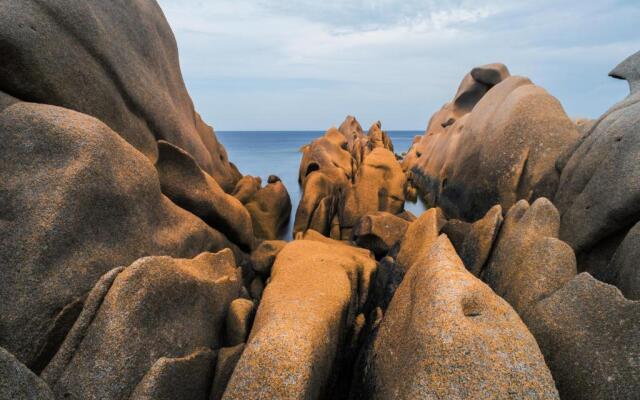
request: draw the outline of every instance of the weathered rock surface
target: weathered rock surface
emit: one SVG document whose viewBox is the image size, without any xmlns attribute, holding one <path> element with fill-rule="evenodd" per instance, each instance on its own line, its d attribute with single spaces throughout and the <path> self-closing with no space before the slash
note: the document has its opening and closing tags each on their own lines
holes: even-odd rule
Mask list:
<svg viewBox="0 0 640 400">
<path fill-rule="evenodd" d="M 173 358 L 160 357 L 153 365 L 136 388 L 130 398 L 132 400 L 174 400 L 178 399 L 209 400 L 209 390 L 213 376 L 216 363 L 216 353 L 210 349 L 202 348 L 185 357 Z"/>
<path fill-rule="evenodd" d="M 253 228 L 251 215 L 239 200 L 233 196 L 226 193 L 211 176 L 202 170 L 194 159 L 185 151 L 165 141 L 159 141 L 158 146 L 159 153 L 156 166 L 163 194 L 170 198 L 174 203 L 199 217 L 213 227 L 219 230 L 242 248 L 250 251 L 254 243 Z"/>
<path fill-rule="evenodd" d="M 560 238 L 570 244 L 576 252 L 581 270 L 589 272 L 598 279 L 606 279 L 610 274 L 607 267 L 611 258 L 631 227 L 637 223 L 640 212 L 639 196 L 640 192 L 640 165 L 637 161 L 640 153 L 640 138 L 638 131 L 640 120 L 640 51 L 626 59 L 609 74 L 613 77 L 628 80 L 630 88 L 629 96 L 609 109 L 584 136 L 575 150 L 563 165 L 560 183 L 554 202 L 560 211 L 562 220 Z"/>
<path fill-rule="evenodd" d="M 46 383 L 42 380 L 11 354 L 4 349 L 0 347 L 0 399 L 7 400 L 54 400 L 53 393 Z"/>
<path fill-rule="evenodd" d="M 372 399 L 500 398 L 556 399 L 558 395 L 551 376 L 536 342 L 518 316 L 508 304 L 497 296 L 484 284 L 467 271 L 444 234 L 436 242 L 427 256 L 414 264 L 398 289 L 380 325 L 374 344 L 365 381 L 368 385 L 368 393 Z"/>
<path fill-rule="evenodd" d="M 473 107 L 451 103 L 433 116 L 424 137 L 415 147 L 420 156 L 413 167 L 413 183 L 419 187 L 429 206 L 441 206 L 448 216 L 469 221 L 477 220 L 497 203 L 507 210 L 519 199 L 532 201 L 539 197 L 553 197 L 558 186 L 559 174 L 555 167 L 557 158 L 577 140 L 579 135 L 576 126 L 566 115 L 558 101 L 526 78 L 510 76 L 486 91 L 478 100 L 478 96 L 484 89 L 473 89 L 474 82 L 462 82 L 461 90 L 469 95 Z M 505 76 L 496 72 L 495 76 Z"/>
<path fill-rule="evenodd" d="M 288 192 L 281 180 L 275 176 L 270 176 L 266 186 L 258 190 L 250 201 L 245 205 L 251 216 L 255 238 L 266 240 L 275 240 L 282 236 L 281 233 L 288 224 L 292 207 L 290 197 Z"/>
<path fill-rule="evenodd" d="M 621 291 L 625 297 L 634 300 L 640 300 L 640 269 L 639 265 L 640 255 L 640 222 L 629 231 L 624 240 L 617 249 L 615 254 L 610 263 L 605 274 L 607 282 L 616 285 Z"/>
<path fill-rule="evenodd" d="M 565 243 L 557 239 L 560 223 L 559 213 L 550 201 L 544 198 L 539 198 L 530 206 L 525 200 L 521 200 L 512 207 L 507 214 L 490 259 L 482 277 L 495 292 L 509 302 L 528 324 L 529 320 L 527 314 L 536 303 L 552 294 L 575 276 L 577 272 L 575 256 L 571 248 Z"/>
<path fill-rule="evenodd" d="M 182 79 L 175 38 L 158 4 L 154 1 L 119 2 L 117 6 L 100 0 L 73 2 L 22 0 L 3 1 L 3 12 L 0 18 L 0 90 L 22 100 L 65 107 L 98 118 L 154 162 L 157 156 L 156 140 L 163 139 L 185 150 L 228 192 L 232 190 L 238 177 L 230 166 L 225 149 L 217 140 L 213 130 L 203 122 L 195 111 Z"/>
<path fill-rule="evenodd" d="M 269 276 L 271 272 L 271 268 L 278 253 L 283 249 L 287 242 L 278 240 L 274 241 L 262 241 L 251 254 L 250 258 L 250 262 L 253 269 L 264 276 Z"/>
<path fill-rule="evenodd" d="M 232 195 L 238 199 L 242 204 L 246 204 L 253 198 L 262 185 L 262 181 L 260 177 L 255 177 L 247 175 L 241 178 L 237 183 L 232 193 Z"/>
<path fill-rule="evenodd" d="M 350 115 L 341 126 L 339 130 L 332 128 L 326 132 L 324 136 L 303 147 L 303 154 L 300 166 L 299 180 L 303 189 L 303 195 L 297 210 L 294 225 L 294 234 L 312 229 L 335 239 L 352 240 L 353 230 L 360 218 L 366 214 L 378 211 L 385 211 L 394 214 L 402 213 L 404 209 L 404 195 L 407 180 L 402 168 L 392 151 L 393 145 L 387 134 L 382 131 L 380 123 L 373 124 L 368 136 L 364 135 L 358 122 Z"/>
<path fill-rule="evenodd" d="M 255 309 L 254 301 L 240 298 L 233 301 L 230 304 L 226 319 L 225 344 L 230 347 L 235 346 L 246 341 L 250 331 Z"/>
<path fill-rule="evenodd" d="M 364 159 L 356 174 L 353 186 L 345 192 L 344 201 L 340 204 L 339 215 L 342 239 L 352 239 L 353 229 L 361 217 L 371 212 L 384 211 L 394 214 L 398 214 L 404 210 L 404 189 L 406 182 L 406 177 L 392 152 L 382 147 L 378 147 L 372 150 Z"/>
<path fill-rule="evenodd" d="M 0 244 L 0 265 L 2 269 L 0 284 L 0 344 L 35 371 L 41 370 L 60 344 L 82 308 L 82 299 L 104 273 L 117 266 L 126 265 L 145 255 L 169 255 L 179 257 L 193 257 L 201 252 L 231 247 L 237 250 L 224 236 L 191 214 L 176 206 L 161 193 L 157 174 L 151 162 L 100 121 L 74 111 L 52 106 L 21 102 L 0 93 L 0 130 L 2 138 L 0 149 L 0 201 L 2 205 L 0 226 L 4 236 Z"/>
<path fill-rule="evenodd" d="M 360 219 L 354 230 L 354 237 L 357 245 L 370 250 L 379 258 L 385 255 L 397 244 L 401 241 L 410 223 L 404 219 L 387 212 L 375 212 L 367 214 Z"/>
<path fill-rule="evenodd" d="M 467 268 L 474 276 L 479 277 L 483 267 L 488 259 L 503 221 L 502 213 L 502 209 L 498 204 L 490 209 L 483 218 L 471 224 L 456 220 L 449 220 L 442 229 L 442 232 L 448 235 L 461 259 Z M 454 240 L 452 237 L 459 236 Z"/>
<path fill-rule="evenodd" d="M 529 320 L 528 326 L 536 338 L 551 370 L 562 399 L 574 400 L 607 399 L 637 399 L 640 388 L 640 302 L 625 299 L 615 287 L 598 281 L 586 273 L 581 273 L 556 292 L 536 305 Z"/>
<path fill-rule="evenodd" d="M 221 348 L 218 352 L 217 360 L 215 370 L 215 374 L 210 395 L 209 400 L 218 400 L 222 399 L 225 390 L 235 368 L 244 350 L 245 344 L 241 343 L 233 347 L 227 347 Z"/>
<path fill-rule="evenodd" d="M 254 399 L 283 398 L 316 399 L 328 394 L 330 383 L 338 371 L 341 344 L 346 340 L 345 334 L 367 300 L 370 284 L 376 269 L 375 260 L 368 255 L 368 251 L 341 244 L 329 244 L 316 241 L 297 240 L 288 244 L 278 255 L 272 270 L 271 281 L 265 291 L 257 312 L 249 340 L 228 385 L 223 399 Z"/>
<path fill-rule="evenodd" d="M 425 212 L 415 221 L 411 223 L 405 233 L 401 243 L 397 257 L 397 261 L 406 271 L 416 262 L 422 259 L 429 253 L 431 245 L 437 240 L 441 230 L 447 221 L 441 209 L 437 208 L 432 208 Z"/>
<path fill-rule="evenodd" d="M 241 283 L 232 252 L 228 249 L 217 253 L 204 253 L 191 260 L 166 257 L 148 257 L 140 259 L 118 273 L 107 292 L 99 285 L 94 289 L 105 296 L 94 295 L 97 306 L 86 308 L 66 339 L 62 347 L 41 375 L 58 396 L 71 399 L 128 399 L 140 384 L 140 393 L 146 393 L 149 387 L 163 390 L 164 384 L 158 377 L 166 374 L 177 380 L 184 378 L 183 370 L 207 372 L 209 385 L 212 378 L 203 366 L 212 358 L 208 354 L 190 359 L 191 354 L 202 348 L 221 348 L 225 317 L 229 304 L 240 295 Z M 190 375 L 190 379 L 202 383 L 205 378 Z M 158 361 L 163 357 L 167 359 L 188 359 Z"/>
</svg>

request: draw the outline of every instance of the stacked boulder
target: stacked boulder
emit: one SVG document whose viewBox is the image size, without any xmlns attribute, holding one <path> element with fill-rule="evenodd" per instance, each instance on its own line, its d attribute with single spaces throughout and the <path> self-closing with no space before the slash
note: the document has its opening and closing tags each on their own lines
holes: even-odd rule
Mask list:
<svg viewBox="0 0 640 400">
<path fill-rule="evenodd" d="M 214 375 L 216 354 L 221 346 L 233 347 L 226 342 L 225 317 L 239 313 L 248 333 L 252 313 L 230 305 L 240 296 L 251 302 L 248 288 L 255 278 L 250 255 L 264 239 L 276 239 L 290 213 L 290 197 L 278 177 L 270 177 L 267 186 L 246 191 L 246 180 L 228 159 L 212 128 L 202 122 L 182 81 L 175 38 L 160 8 L 154 0 L 107 3 L 96 0 L 77 2 L 10 0 L 3 3 L 0 18 L 0 133 L 0 225 L 4 234 L 0 246 L 0 347 L 3 353 L 1 386 L 3 393 L 49 396 L 42 387 L 49 385 L 56 398 L 198 398 L 208 398 L 212 379 L 222 383 L 229 367 Z M 189 382 L 193 392 L 175 392 L 167 382 Z"/>
<path fill-rule="evenodd" d="M 478 219 L 497 203 L 506 211 L 520 199 L 532 201 L 539 197 L 553 198 L 558 186 L 560 175 L 556 167 L 557 158 L 576 142 L 579 135 L 576 126 L 566 115 L 559 102 L 543 89 L 535 85 L 527 78 L 510 75 L 503 64 L 491 64 L 475 68 L 464 78 L 453 101 L 444 105 L 441 110 L 434 114 L 424 135 L 409 151 L 403 166 L 410 173 L 411 183 L 417 187 L 428 205 L 441 207 L 448 216 L 470 221 Z"/>
<path fill-rule="evenodd" d="M 355 229 L 361 217 L 369 213 L 378 212 L 387 212 L 393 215 L 401 214 L 404 210 L 406 178 L 394 153 L 391 141 L 387 134 L 381 130 L 380 122 L 373 124 L 368 135 L 364 135 L 361 126 L 354 117 L 348 116 L 339 129 L 331 128 L 324 135 L 302 149 L 303 154 L 300 166 L 299 181 L 303 189 L 303 195 L 297 210 L 294 228 L 294 235 L 311 229 L 335 239 L 344 240 L 351 240 Z"/>
</svg>

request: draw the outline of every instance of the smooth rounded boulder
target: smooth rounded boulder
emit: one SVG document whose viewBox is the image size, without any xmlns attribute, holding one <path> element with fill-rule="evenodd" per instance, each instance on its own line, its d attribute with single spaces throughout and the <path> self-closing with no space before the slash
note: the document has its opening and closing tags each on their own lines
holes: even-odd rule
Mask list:
<svg viewBox="0 0 640 400">
<path fill-rule="evenodd" d="M 547 198 L 540 198 L 530 205 L 522 199 L 512 207 L 507 214 L 482 277 L 495 292 L 509 302 L 521 316 L 525 322 L 529 322 L 528 313 L 536 303 L 552 294 L 577 274 L 575 255 L 569 245 L 558 239 L 560 223 L 559 212 Z"/>
<path fill-rule="evenodd" d="M 201 169 L 193 158 L 185 151 L 165 141 L 158 141 L 159 155 L 155 165 L 159 176 L 162 192 L 176 204 L 199 217 L 212 227 L 220 231 L 245 251 L 250 251 L 254 245 L 254 231 L 251 216 L 240 200 L 226 193 L 211 176 Z"/>
<path fill-rule="evenodd" d="M 0 249 L 0 266 L 2 273 L 0 284 L 0 344 L 33 370 L 41 371 L 55 352 L 81 310 L 84 297 L 105 272 L 148 255 L 167 255 L 179 257 L 192 257 L 204 251 L 215 251 L 228 247 L 238 250 L 226 237 L 193 215 L 178 207 L 162 194 L 157 174 L 151 162 L 106 125 L 92 117 L 59 107 L 21 102 L 0 92 L 0 131 L 2 138 L 0 149 L 0 202 L 2 206 L 0 224 L 4 235 Z"/>
<path fill-rule="evenodd" d="M 176 40 L 157 1 L 128 1 L 115 4 L 97 0 L 75 2 L 52 0 L 9 0 L 3 2 L 0 18 L 0 54 L 4 55 L 0 61 L 0 87 L 7 93 L 24 101 L 54 105 L 74 110 L 99 119 L 154 162 L 157 157 L 156 140 L 166 140 L 185 150 L 228 192 L 232 190 L 238 178 L 231 166 L 225 149 L 218 141 L 212 128 L 205 124 L 195 110 L 182 78 Z"/>
<path fill-rule="evenodd" d="M 561 214 L 560 238 L 570 244 L 576 252 L 581 271 L 587 271 L 600 280 L 606 280 L 617 272 L 608 270 L 609 263 L 616 250 L 631 228 L 638 222 L 640 186 L 639 182 L 640 166 L 638 159 L 640 152 L 640 137 L 637 130 L 640 122 L 640 51 L 626 59 L 610 73 L 611 77 L 627 80 L 631 91 L 628 96 L 605 112 L 585 135 L 564 163 L 559 166 L 562 172 L 559 187 L 554 200 Z"/>
<path fill-rule="evenodd" d="M 368 298 L 371 282 L 376 270 L 376 263 L 368 251 L 345 245 L 338 242 L 324 242 L 308 240 L 295 240 L 283 248 L 278 255 L 272 269 L 271 279 L 265 290 L 256 315 L 250 336 L 222 399 L 269 399 L 276 398 L 299 399 L 319 399 L 330 395 L 331 384 L 340 372 L 341 345 L 347 340 L 347 334 Z"/>
<path fill-rule="evenodd" d="M 468 272 L 446 236 L 442 235 L 432 247 L 428 255 L 414 264 L 398 288 L 379 327 L 369 358 L 365 383 L 367 396 L 362 398 L 383 399 L 484 399 L 507 398 L 532 399 L 559 399 L 553 380 L 535 340 L 513 309 L 487 286 Z"/>
<path fill-rule="evenodd" d="M 558 187 L 560 175 L 556 168 L 557 159 L 578 140 L 579 134 L 575 125 L 567 116 L 560 103 L 543 89 L 533 84 L 528 78 L 509 76 L 487 90 L 469 112 L 451 119 L 447 116 L 456 113 L 446 106 L 433 117 L 424 138 L 420 143 L 421 153 L 412 169 L 415 182 L 429 206 L 441 206 L 449 217 L 470 221 L 476 221 L 497 203 L 507 210 L 520 199 L 532 201 L 539 197 L 553 198 Z"/>
<path fill-rule="evenodd" d="M 587 273 L 581 273 L 550 296 L 537 303 L 528 320 L 528 326 L 538 342 L 553 375 L 562 399 L 573 400 L 617 399 L 624 400 L 637 399 L 640 392 L 640 375 L 637 368 L 640 363 L 640 301 L 632 301 L 624 298 L 615 286 L 600 282 Z"/>
<path fill-rule="evenodd" d="M 176 259 L 168 257 L 146 257 L 119 271 L 110 278 L 111 284 L 106 291 L 98 285 L 94 290 L 98 291 L 91 307 L 87 307 L 67 337 L 61 349 L 41 375 L 58 397 L 81 400 L 98 399 L 128 399 L 145 378 L 148 380 L 170 367 L 156 364 L 160 358 L 173 359 L 187 357 L 202 348 L 215 349 L 222 347 L 225 318 L 230 304 L 241 293 L 241 281 L 232 252 L 226 249 L 217 253 L 204 253 L 193 259 Z M 198 355 L 194 367 L 211 378 L 214 365 L 209 369 L 197 367 L 212 356 L 203 353 L 204 360 Z M 160 370 L 150 374 L 153 368 Z"/>
</svg>

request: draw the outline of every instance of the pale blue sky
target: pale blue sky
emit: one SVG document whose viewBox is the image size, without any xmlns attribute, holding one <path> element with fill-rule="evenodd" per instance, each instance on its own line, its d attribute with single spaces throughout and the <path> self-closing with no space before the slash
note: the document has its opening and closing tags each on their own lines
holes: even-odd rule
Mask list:
<svg viewBox="0 0 640 400">
<path fill-rule="evenodd" d="M 474 66 L 498 61 L 507 64 L 513 74 L 527 76 L 559 99 L 570 116 L 595 118 L 628 93 L 625 83 L 607 77 L 607 73 L 622 60 L 640 49 L 640 0 L 615 1 L 543 0 L 514 1 L 416 0 L 158 0 L 176 34 L 184 77 L 199 113 L 218 130 L 322 130 L 340 122 L 346 114 L 355 114 L 365 126 L 380 118 L 385 129 L 424 129 L 432 113 L 453 96 L 462 77 Z"/>
</svg>

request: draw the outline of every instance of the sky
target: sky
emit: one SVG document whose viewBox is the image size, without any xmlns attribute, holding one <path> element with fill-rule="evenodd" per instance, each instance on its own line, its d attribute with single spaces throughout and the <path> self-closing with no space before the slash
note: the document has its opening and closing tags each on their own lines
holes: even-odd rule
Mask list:
<svg viewBox="0 0 640 400">
<path fill-rule="evenodd" d="M 474 0 L 158 0 L 177 38 L 184 80 L 197 108 L 207 122 L 219 130 L 324 130 L 341 122 L 347 114 L 355 114 L 365 128 L 379 119 L 386 130 L 424 130 L 431 115 L 452 98 L 463 76 L 475 66 L 496 62 L 504 62 L 513 74 L 527 77 L 559 99 L 570 117 L 596 118 L 629 93 L 626 82 L 608 78 L 607 73 L 628 56 L 640 50 L 640 0 L 563 0 Z"/>
</svg>

